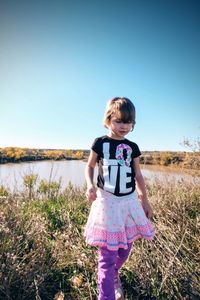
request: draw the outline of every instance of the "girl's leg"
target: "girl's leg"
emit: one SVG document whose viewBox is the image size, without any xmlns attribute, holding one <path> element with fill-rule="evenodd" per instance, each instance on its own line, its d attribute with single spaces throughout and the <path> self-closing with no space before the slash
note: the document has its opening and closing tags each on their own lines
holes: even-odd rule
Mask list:
<svg viewBox="0 0 200 300">
<path fill-rule="evenodd" d="M 119 251 L 113 251 L 109 250 L 106 248 L 99 248 L 98 270 L 98 281 L 99 295 L 98 300 L 115 300 L 114 282 L 115 268 L 118 252 Z"/>
<path fill-rule="evenodd" d="M 118 271 L 122 266 L 127 259 L 129 255 L 130 251 L 132 247 L 132 243 L 128 243 L 128 249 L 126 249 L 120 248 L 118 251 L 116 263 L 115 268 L 115 277 L 119 276 L 118 275 Z"/>
</svg>

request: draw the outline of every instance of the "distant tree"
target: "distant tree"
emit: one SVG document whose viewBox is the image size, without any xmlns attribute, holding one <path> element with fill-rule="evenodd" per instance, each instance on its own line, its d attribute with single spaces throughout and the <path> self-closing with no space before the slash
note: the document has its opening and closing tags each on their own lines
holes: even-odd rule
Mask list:
<svg viewBox="0 0 200 300">
<path fill-rule="evenodd" d="M 172 163 L 173 155 L 169 152 L 161 152 L 160 155 L 160 164 L 166 166 L 167 166 Z"/>
<path fill-rule="evenodd" d="M 14 158 L 15 156 L 15 148 L 13 147 L 6 147 L 5 149 L 4 147 L 4 152 L 6 157 L 10 158 Z"/>
<path fill-rule="evenodd" d="M 197 137 L 197 139 L 192 141 L 187 138 L 184 139 L 182 143 L 183 146 L 188 148 L 193 152 L 191 153 L 186 153 L 185 158 L 185 165 L 192 168 L 199 169 L 200 167 L 200 137 Z"/>
<path fill-rule="evenodd" d="M 15 159 L 18 160 L 23 157 L 26 156 L 26 151 L 25 150 L 21 148 L 17 148 L 15 151 Z"/>
<path fill-rule="evenodd" d="M 65 155 L 64 154 L 65 151 L 63 150 L 48 150 L 44 151 L 44 156 L 51 159 L 60 159 L 64 158 Z"/>
<path fill-rule="evenodd" d="M 188 148 L 194 152 L 200 152 L 200 137 L 197 137 L 197 139 L 193 141 L 189 140 L 188 138 L 184 138 L 184 139 L 182 143 L 182 145 Z"/>
<path fill-rule="evenodd" d="M 70 157 L 71 158 L 73 153 L 72 150 L 67 149 L 67 150 L 64 151 L 65 157 Z"/>
<path fill-rule="evenodd" d="M 160 164 L 160 153 L 158 152 L 153 152 L 152 155 L 152 163 L 156 165 L 159 164 Z"/>
<path fill-rule="evenodd" d="M 44 151 L 44 156 L 48 158 L 53 159 L 55 158 L 55 152 L 51 150 L 48 150 Z"/>
<path fill-rule="evenodd" d="M 74 156 L 75 156 L 75 158 L 79 159 L 83 159 L 84 155 L 83 151 L 77 151 Z"/>
</svg>

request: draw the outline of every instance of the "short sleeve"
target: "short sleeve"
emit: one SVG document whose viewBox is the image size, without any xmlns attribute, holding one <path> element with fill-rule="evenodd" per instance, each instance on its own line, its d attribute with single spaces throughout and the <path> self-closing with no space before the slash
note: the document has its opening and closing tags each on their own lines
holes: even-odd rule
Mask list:
<svg viewBox="0 0 200 300">
<path fill-rule="evenodd" d="M 91 149 L 97 153 L 99 155 L 102 151 L 102 142 L 100 138 L 96 138 L 93 143 L 91 147 Z"/>
<path fill-rule="evenodd" d="M 133 153 L 133 158 L 139 157 L 141 154 L 141 152 L 137 144 L 134 143 L 134 145 L 133 150 L 134 148 Z"/>
</svg>

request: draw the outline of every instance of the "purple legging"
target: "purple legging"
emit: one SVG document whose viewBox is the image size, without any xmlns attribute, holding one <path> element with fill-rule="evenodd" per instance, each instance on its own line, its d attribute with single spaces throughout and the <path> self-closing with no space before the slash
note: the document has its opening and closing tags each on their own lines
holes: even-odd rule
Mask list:
<svg viewBox="0 0 200 300">
<path fill-rule="evenodd" d="M 120 248 L 118 251 L 108 250 L 109 249 L 103 247 L 99 248 L 98 269 L 98 281 L 99 295 L 98 300 L 115 300 L 114 283 L 114 277 L 117 276 L 118 271 L 127 259 L 132 246 L 132 242 L 128 244 L 128 249 L 124 249 Z"/>
</svg>

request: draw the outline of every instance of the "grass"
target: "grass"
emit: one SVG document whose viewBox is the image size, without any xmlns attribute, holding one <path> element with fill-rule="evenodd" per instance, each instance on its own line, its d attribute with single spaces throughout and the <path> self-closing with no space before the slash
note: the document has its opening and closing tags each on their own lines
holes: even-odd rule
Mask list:
<svg viewBox="0 0 200 300">
<path fill-rule="evenodd" d="M 52 299 L 87 300 L 97 299 L 96 263 L 96 249 L 85 244 L 83 233 L 90 206 L 84 195 L 84 189 L 77 189 L 70 184 L 62 193 L 56 189 L 56 193 L 42 193 L 31 188 L 31 199 L 28 189 L 18 194 L 11 194 L 2 187 L 0 191 L 1 195 L 0 202 L 0 236 L 1 240 L 0 251 L 0 299 L 17 300 L 29 299 L 44 300 Z M 142 240 L 136 241 L 129 259 L 120 272 L 127 299 L 160 299 L 200 299 L 200 288 L 198 279 L 199 273 L 199 230 L 200 186 L 183 181 L 175 182 L 162 182 L 158 180 L 147 183 L 147 191 L 154 210 L 153 222 L 156 228 L 156 235 L 153 243 Z"/>
</svg>

